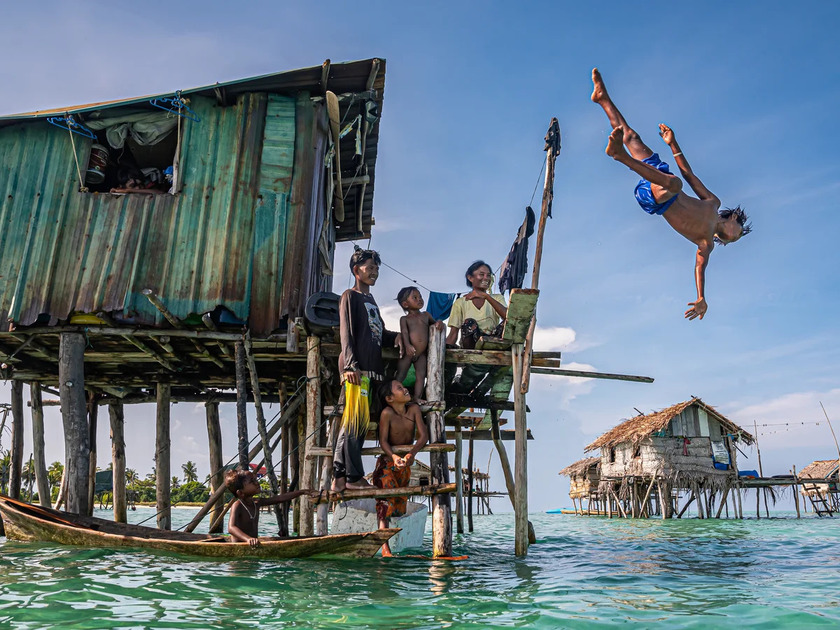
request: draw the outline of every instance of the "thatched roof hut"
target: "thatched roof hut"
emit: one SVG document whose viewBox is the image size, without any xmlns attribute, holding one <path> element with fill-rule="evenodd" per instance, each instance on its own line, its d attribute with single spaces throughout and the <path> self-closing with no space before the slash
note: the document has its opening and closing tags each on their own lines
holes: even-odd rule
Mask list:
<svg viewBox="0 0 840 630">
<path fill-rule="evenodd" d="M 600 469 L 601 457 L 589 457 L 577 461 L 560 471 L 559 474 L 570 477 L 570 490 L 569 495 L 571 499 L 588 498 L 593 493 L 597 491 L 600 480 Z"/>
<path fill-rule="evenodd" d="M 818 460 L 813 462 L 804 468 L 799 474 L 799 478 L 812 479 L 837 479 L 840 461 L 836 459 L 830 460 Z"/>
</svg>

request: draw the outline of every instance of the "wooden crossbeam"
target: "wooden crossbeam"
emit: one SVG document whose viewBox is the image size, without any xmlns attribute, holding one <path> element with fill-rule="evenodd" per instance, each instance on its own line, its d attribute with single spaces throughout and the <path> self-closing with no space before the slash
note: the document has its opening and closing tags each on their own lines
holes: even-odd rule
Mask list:
<svg viewBox="0 0 840 630">
<path fill-rule="evenodd" d="M 373 487 L 363 490 L 346 490 L 340 493 L 334 492 L 328 492 L 310 491 L 311 501 L 315 503 L 340 502 L 365 498 L 382 498 L 408 496 L 431 496 L 441 494 L 450 494 L 456 491 L 456 483 L 419 486 L 411 486 L 403 488 L 392 488 L 382 489 Z"/>
<path fill-rule="evenodd" d="M 443 443 L 438 444 L 427 444 L 420 452 L 454 452 L 455 448 L 455 444 Z M 306 458 L 311 459 L 319 457 L 332 457 L 333 454 L 331 449 L 323 447 L 314 447 L 307 450 Z M 408 453 L 413 449 L 413 445 L 391 446 L 392 452 L 399 455 L 403 455 Z M 372 455 L 377 456 L 385 453 L 381 447 L 370 447 L 362 449 L 362 455 Z"/>
</svg>

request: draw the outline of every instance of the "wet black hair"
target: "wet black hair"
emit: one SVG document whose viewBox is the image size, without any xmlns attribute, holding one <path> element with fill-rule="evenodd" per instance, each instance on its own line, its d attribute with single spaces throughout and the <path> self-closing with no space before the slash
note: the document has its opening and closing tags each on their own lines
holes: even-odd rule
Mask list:
<svg viewBox="0 0 840 630">
<path fill-rule="evenodd" d="M 349 267 L 352 273 L 355 267 L 362 264 L 368 260 L 373 260 L 377 265 L 381 265 L 381 259 L 378 253 L 374 250 L 366 250 L 356 246 L 355 250 L 350 259 Z"/>
<path fill-rule="evenodd" d="M 472 288 L 472 285 L 469 278 L 477 269 L 485 265 L 492 274 L 492 267 L 487 263 L 482 260 L 475 260 L 467 269 L 465 274 L 466 286 Z"/>
<path fill-rule="evenodd" d="M 246 479 L 253 477 L 257 478 L 253 471 L 239 468 L 232 470 L 228 470 L 225 474 L 224 479 L 226 488 L 234 495 L 240 490 L 244 488 Z"/>
<path fill-rule="evenodd" d="M 749 234 L 752 230 L 752 223 L 748 221 L 748 217 L 744 210 L 739 205 L 734 208 L 725 208 L 718 211 L 719 217 L 725 220 L 733 216 L 735 217 L 737 222 L 742 228 L 742 236 Z M 717 243 L 725 245 L 725 243 L 715 236 L 714 241 Z"/>
<path fill-rule="evenodd" d="M 419 294 L 419 289 L 414 286 L 408 286 L 408 287 L 401 288 L 396 297 L 396 300 L 400 306 L 405 311 L 402 305 L 405 300 L 406 300 L 412 291 L 417 291 Z"/>
<path fill-rule="evenodd" d="M 396 379 L 387 379 L 378 386 L 376 393 L 378 399 L 379 399 L 382 410 L 383 409 L 388 406 L 387 397 L 388 396 L 392 395 L 392 383 L 396 381 Z"/>
</svg>

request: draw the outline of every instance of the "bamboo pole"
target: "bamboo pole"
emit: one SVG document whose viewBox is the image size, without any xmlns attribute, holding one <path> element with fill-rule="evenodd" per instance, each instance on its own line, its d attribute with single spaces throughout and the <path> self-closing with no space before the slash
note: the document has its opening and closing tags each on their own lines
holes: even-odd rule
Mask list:
<svg viewBox="0 0 840 630">
<path fill-rule="evenodd" d="M 13 380 L 11 390 L 11 406 L 12 422 L 9 481 L 9 497 L 16 499 L 21 499 L 24 439 L 23 400 L 23 381 Z"/>
<path fill-rule="evenodd" d="M 171 447 L 170 430 L 170 386 L 166 383 L 157 383 L 156 427 L 156 450 L 155 455 L 156 477 L 156 495 L 157 525 L 159 529 L 167 530 L 171 529 L 171 458 L 170 451 Z"/>
<path fill-rule="evenodd" d="M 114 521 L 120 523 L 127 523 L 126 471 L 126 464 L 124 430 L 124 408 L 122 404 L 114 403 L 109 405 L 109 415 L 113 480 Z"/>
<path fill-rule="evenodd" d="M 527 556 L 528 545 L 536 538 L 531 533 L 532 527 L 529 523 L 528 516 L 527 432 L 526 396 L 521 387 L 514 387 L 513 391 L 515 407 L 514 414 L 515 422 L 515 551 L 517 556 Z M 522 383 L 524 366 L 523 344 L 513 344 L 511 349 L 513 378 L 515 384 Z"/>
<path fill-rule="evenodd" d="M 535 247 L 534 262 L 531 285 L 531 289 L 538 289 L 545 229 L 547 220 L 551 215 L 555 174 L 555 162 L 561 146 L 561 138 L 559 125 L 556 118 L 552 118 L 545 137 L 546 169 L 540 216 Z M 526 345 L 523 358 L 523 371 L 519 379 L 514 379 L 514 389 L 525 395 L 529 391 L 531 355 L 533 349 L 533 339 L 536 323 L 536 312 L 532 318 L 526 338 Z"/>
<path fill-rule="evenodd" d="M 429 343 L 427 351 L 427 373 L 426 398 L 433 401 L 444 400 L 444 369 L 445 333 L 432 325 L 429 329 Z M 433 535 L 433 557 L 447 557 L 452 555 L 452 539 L 451 504 L 449 494 L 437 494 L 432 499 Z M 446 453 L 433 453 L 429 456 L 432 480 L 435 485 L 449 485 L 448 457 Z M 445 419 L 442 411 L 431 411 L 428 415 L 430 443 L 445 443 L 446 439 Z"/>
<path fill-rule="evenodd" d="M 30 394 L 33 440 L 33 453 L 40 506 L 51 508 L 50 487 L 45 457 L 44 418 L 40 382 L 31 382 L 30 387 Z"/>
<path fill-rule="evenodd" d="M 250 376 L 255 406 L 258 431 L 260 435 L 266 470 L 272 494 L 279 495 L 280 487 L 274 468 L 270 439 L 267 432 L 266 423 L 261 400 L 261 395 L 258 375 L 252 352 L 250 335 L 246 332 L 243 345 L 245 350 L 247 365 Z M 278 525 L 278 529 L 282 528 L 281 513 L 281 506 L 276 504 L 273 507 Z"/>
<path fill-rule="evenodd" d="M 248 447 L 249 443 L 247 425 L 247 387 L 246 364 L 246 356 L 244 343 L 241 339 L 235 343 L 235 377 L 237 398 L 236 403 L 239 467 L 244 470 L 247 470 L 250 462 L 248 455 Z"/>
<path fill-rule="evenodd" d="M 300 444 L 303 451 L 301 460 L 302 466 L 300 488 L 309 490 L 314 487 L 317 463 L 315 459 L 307 459 L 307 455 L 311 449 L 318 447 L 319 431 L 322 410 L 320 372 L 321 355 L 320 348 L 320 339 L 314 335 L 309 335 L 307 339 L 307 361 L 306 374 L 307 378 L 306 395 L 306 422 L 304 434 L 304 441 Z M 300 536 L 314 536 L 314 505 L 309 497 L 303 496 L 300 503 Z"/>
<path fill-rule="evenodd" d="M 793 487 L 793 491 L 796 511 L 797 515 L 797 519 L 801 518 L 800 512 L 799 497 L 799 487 L 797 483 L 794 483 Z M 792 469 L 794 480 L 798 482 L 798 478 L 796 473 L 796 469 L 795 464 Z"/>
<path fill-rule="evenodd" d="M 66 511 L 73 514 L 84 515 L 88 514 L 88 479 L 90 455 L 89 450 L 89 436 L 87 422 L 84 384 L 84 362 L 85 336 L 78 332 L 67 332 L 60 335 L 59 368 L 59 381 L 61 405 L 65 440 L 65 461 L 66 486 L 65 499 Z"/>
<path fill-rule="evenodd" d="M 219 403 L 208 401 L 205 405 L 205 410 L 208 439 L 210 470 L 210 478 L 211 494 L 216 495 L 224 486 L 224 466 L 222 446 L 222 438 L 219 413 Z M 213 504 L 211 521 L 217 520 L 221 515 L 224 506 L 224 502 L 221 497 Z M 221 533 L 222 527 L 215 530 L 210 530 L 209 533 Z"/>
<path fill-rule="evenodd" d="M 463 437 L 460 422 L 456 421 L 455 440 L 455 472 L 456 494 L 456 530 L 458 534 L 464 534 L 463 484 L 463 471 L 462 467 L 463 451 Z"/>
<path fill-rule="evenodd" d="M 468 470 L 468 488 L 467 507 L 468 529 L 471 534 L 474 530 L 473 523 L 473 507 L 474 485 L 474 443 L 472 431 L 472 428 L 469 433 L 468 458 L 467 466 Z M 489 464 L 487 470 L 489 475 Z"/>
</svg>

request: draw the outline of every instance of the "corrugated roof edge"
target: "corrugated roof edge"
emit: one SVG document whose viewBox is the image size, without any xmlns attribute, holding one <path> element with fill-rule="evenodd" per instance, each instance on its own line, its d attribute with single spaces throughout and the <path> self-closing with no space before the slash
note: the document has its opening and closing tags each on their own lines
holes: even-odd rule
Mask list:
<svg viewBox="0 0 840 630">
<path fill-rule="evenodd" d="M 212 94 L 214 90 L 221 88 L 237 87 L 236 93 L 248 91 L 248 87 L 262 87 L 268 91 L 279 91 L 286 87 L 295 91 L 318 88 L 320 83 L 322 65 L 232 80 L 226 82 L 180 90 L 182 95 L 200 94 L 208 92 Z M 34 120 L 67 113 L 80 113 L 144 103 L 156 98 L 172 96 L 176 90 L 168 92 L 116 100 L 21 113 L 0 116 L 0 126 L 6 125 L 26 120 Z M 373 57 L 369 59 L 335 63 L 331 63 L 331 71 L 339 69 L 350 69 L 354 66 L 359 65 L 365 76 L 373 59 L 386 60 L 382 57 Z M 273 79 L 297 79 L 299 81 L 289 81 L 285 87 L 282 81 L 277 85 L 271 85 Z M 312 74 L 314 80 L 306 80 L 306 74 Z"/>
</svg>

